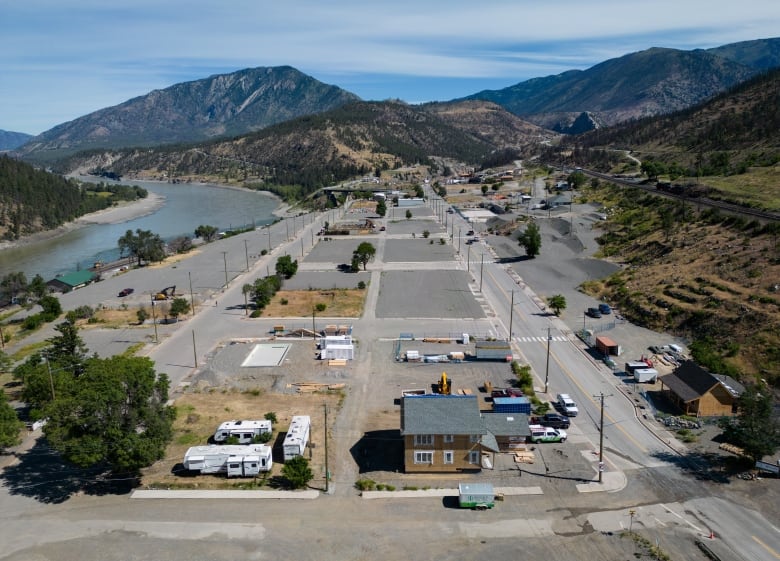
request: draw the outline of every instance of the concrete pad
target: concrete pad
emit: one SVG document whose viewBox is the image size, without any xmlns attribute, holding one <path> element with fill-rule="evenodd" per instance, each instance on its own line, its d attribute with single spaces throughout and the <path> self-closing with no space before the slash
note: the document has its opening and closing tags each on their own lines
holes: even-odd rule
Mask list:
<svg viewBox="0 0 780 561">
<path fill-rule="evenodd" d="M 256 344 L 240 366 L 244 367 L 277 366 L 281 364 L 290 348 L 290 345 L 285 343 L 275 343 L 271 344 Z"/>
</svg>

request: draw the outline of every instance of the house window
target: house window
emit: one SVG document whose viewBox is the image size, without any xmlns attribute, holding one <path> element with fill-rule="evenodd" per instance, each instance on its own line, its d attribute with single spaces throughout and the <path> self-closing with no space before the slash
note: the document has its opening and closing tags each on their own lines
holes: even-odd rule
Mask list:
<svg viewBox="0 0 780 561">
<path fill-rule="evenodd" d="M 433 445 L 433 435 L 429 434 L 417 434 L 414 441 L 415 445 Z"/>
<path fill-rule="evenodd" d="M 479 464 L 479 452 L 477 451 L 473 451 L 469 452 L 469 464 Z"/>
<path fill-rule="evenodd" d="M 444 464 L 453 464 L 454 462 L 454 451 L 445 451 L 443 452 Z"/>
<path fill-rule="evenodd" d="M 433 464 L 433 452 L 427 451 L 415 451 L 414 456 L 414 464 Z"/>
<path fill-rule="evenodd" d="M 478 443 L 480 440 L 480 435 L 476 434 L 477 435 L 474 434 L 470 435 L 470 443 Z"/>
<path fill-rule="evenodd" d="M 447 434 L 443 435 L 443 442 L 446 443 L 453 443 L 454 441 L 454 435 L 450 434 Z"/>
</svg>

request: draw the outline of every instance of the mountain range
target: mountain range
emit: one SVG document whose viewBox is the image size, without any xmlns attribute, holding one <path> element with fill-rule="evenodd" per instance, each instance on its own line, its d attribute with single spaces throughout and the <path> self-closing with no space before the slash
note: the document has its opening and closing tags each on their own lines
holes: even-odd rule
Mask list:
<svg viewBox="0 0 780 561">
<path fill-rule="evenodd" d="M 511 145 L 521 144 L 538 134 L 534 128 L 524 127 L 529 136 L 523 140 L 517 120 L 511 121 L 509 138 L 500 138 L 507 128 L 498 122 L 511 113 L 541 127 L 564 133 L 576 133 L 644 116 L 662 114 L 689 107 L 755 75 L 765 69 L 780 66 L 780 37 L 732 44 L 712 49 L 688 51 L 654 48 L 609 60 L 583 71 L 573 70 L 558 75 L 531 79 L 500 90 L 486 90 L 453 102 L 425 104 L 422 108 L 427 115 L 435 114 L 460 130 L 492 146 L 505 142 Z M 58 126 L 35 137 L 18 149 L 21 158 L 47 164 L 80 151 L 195 143 L 250 134 L 303 116 L 319 114 L 338 108 L 353 107 L 359 112 L 366 110 L 356 95 L 331 85 L 324 84 L 290 67 L 249 69 L 179 84 L 135 98 L 117 106 L 103 109 Z M 463 102 L 488 101 L 494 105 L 473 104 L 482 111 L 468 126 L 467 107 Z M 473 128 L 478 120 L 481 131 Z"/>
</svg>

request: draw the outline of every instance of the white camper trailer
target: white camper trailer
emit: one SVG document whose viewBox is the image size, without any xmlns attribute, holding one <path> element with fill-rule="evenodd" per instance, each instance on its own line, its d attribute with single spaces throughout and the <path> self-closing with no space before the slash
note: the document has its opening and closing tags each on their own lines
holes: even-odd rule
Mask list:
<svg viewBox="0 0 780 561">
<path fill-rule="evenodd" d="M 303 455 L 309 440 L 311 424 L 310 416 L 293 416 L 287 433 L 283 442 L 284 460 L 285 462 L 295 457 Z"/>
<path fill-rule="evenodd" d="M 190 447 L 186 452 L 183 463 L 185 469 L 205 474 L 226 473 L 228 477 L 251 476 L 270 471 L 273 463 L 271 447 L 263 444 L 245 446 L 237 445 L 215 445 Z"/>
<path fill-rule="evenodd" d="M 218 443 L 224 442 L 231 437 L 236 437 L 239 444 L 248 444 L 252 442 L 254 438 L 264 433 L 272 433 L 272 422 L 268 420 L 232 420 L 221 423 L 214 434 L 213 440 Z"/>
</svg>

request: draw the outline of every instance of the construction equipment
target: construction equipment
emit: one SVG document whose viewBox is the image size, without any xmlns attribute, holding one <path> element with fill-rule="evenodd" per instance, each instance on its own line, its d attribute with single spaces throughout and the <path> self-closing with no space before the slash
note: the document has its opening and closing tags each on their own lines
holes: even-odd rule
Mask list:
<svg viewBox="0 0 780 561">
<path fill-rule="evenodd" d="M 154 300 L 159 301 L 168 299 L 174 296 L 175 292 L 175 285 L 173 286 L 167 287 L 161 290 L 161 291 L 154 295 Z"/>
<path fill-rule="evenodd" d="M 446 395 L 451 395 L 451 380 L 447 376 L 445 372 L 443 372 L 441 377 L 438 383 L 437 389 L 439 394 Z"/>
</svg>

